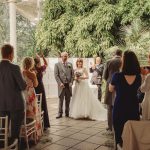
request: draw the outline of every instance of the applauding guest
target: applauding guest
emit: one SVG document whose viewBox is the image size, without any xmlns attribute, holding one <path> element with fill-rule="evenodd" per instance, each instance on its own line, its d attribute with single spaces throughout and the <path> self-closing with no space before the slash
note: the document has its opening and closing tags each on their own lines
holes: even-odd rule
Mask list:
<svg viewBox="0 0 150 150">
<path fill-rule="evenodd" d="M 41 129 L 40 124 L 37 117 L 38 115 L 38 107 L 37 102 L 36 95 L 34 87 L 37 87 L 38 85 L 38 81 L 36 75 L 34 71 L 32 71 L 34 66 L 34 59 L 31 57 L 26 57 L 25 59 L 24 57 L 23 64 L 23 75 L 26 82 L 28 86 L 24 92 L 26 103 L 26 114 L 27 118 L 32 118 L 37 120 L 37 130 L 39 131 L 38 134 L 39 137 L 41 132 L 39 130 Z"/>
<path fill-rule="evenodd" d="M 92 65 L 91 63 L 90 72 L 91 73 L 93 73 L 91 80 L 91 82 L 93 85 L 97 85 L 98 89 L 98 97 L 99 101 L 101 101 L 102 93 L 101 84 L 102 86 L 102 78 L 104 67 L 102 63 L 101 64 L 101 59 L 102 58 L 98 57 L 96 59 L 96 64 Z"/>
<path fill-rule="evenodd" d="M 43 82 L 43 73 L 46 69 L 48 65 L 48 64 L 43 54 L 41 56 L 42 60 L 43 58 L 44 64 L 45 65 L 41 65 L 40 57 L 38 54 L 34 60 L 35 62 L 35 70 L 37 77 L 38 82 L 38 86 L 36 87 L 35 88 L 36 93 L 38 94 L 42 93 L 42 108 L 41 108 L 44 112 L 44 127 L 45 129 L 50 127 L 49 118 L 47 106 L 46 97 L 45 90 Z"/>
</svg>

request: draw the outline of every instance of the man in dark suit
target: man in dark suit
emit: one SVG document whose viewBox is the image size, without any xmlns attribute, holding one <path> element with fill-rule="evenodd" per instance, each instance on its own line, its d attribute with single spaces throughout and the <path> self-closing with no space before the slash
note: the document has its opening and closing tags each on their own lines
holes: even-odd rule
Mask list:
<svg viewBox="0 0 150 150">
<path fill-rule="evenodd" d="M 25 90 L 26 86 L 26 84 L 22 77 L 21 72 L 19 66 L 12 64 L 12 63 L 14 56 L 14 50 L 12 46 L 8 44 L 5 44 L 1 49 L 2 60 L 0 63 L 0 115 L 1 117 L 6 116 L 8 116 L 9 120 L 11 120 L 11 141 L 19 137 L 20 128 L 24 117 L 24 100 L 22 95 L 22 91 Z"/>
<path fill-rule="evenodd" d="M 112 59 L 107 62 L 104 69 L 103 78 L 105 79 L 106 83 L 106 88 L 105 93 L 104 102 L 107 106 L 107 112 L 108 126 L 107 130 L 113 131 L 112 130 L 112 112 L 114 101 L 114 97 L 115 93 L 109 92 L 109 83 L 111 82 L 112 76 L 115 72 L 119 72 L 121 67 L 121 63 L 122 51 L 118 49 L 117 51 L 116 49 L 115 55 Z"/>
</svg>

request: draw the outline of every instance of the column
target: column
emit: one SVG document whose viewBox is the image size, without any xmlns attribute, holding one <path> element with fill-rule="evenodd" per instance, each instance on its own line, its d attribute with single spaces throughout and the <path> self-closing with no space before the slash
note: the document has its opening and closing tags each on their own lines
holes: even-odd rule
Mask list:
<svg viewBox="0 0 150 150">
<path fill-rule="evenodd" d="M 37 16 L 37 20 L 40 21 L 41 17 L 41 10 L 40 6 L 41 0 L 37 0 L 37 14 L 38 12 Z"/>
<path fill-rule="evenodd" d="M 16 8 L 15 4 L 16 0 L 10 0 L 8 1 L 9 3 L 9 13 L 10 27 L 10 43 L 14 48 L 14 61 L 17 62 L 17 43 L 16 28 Z"/>
</svg>

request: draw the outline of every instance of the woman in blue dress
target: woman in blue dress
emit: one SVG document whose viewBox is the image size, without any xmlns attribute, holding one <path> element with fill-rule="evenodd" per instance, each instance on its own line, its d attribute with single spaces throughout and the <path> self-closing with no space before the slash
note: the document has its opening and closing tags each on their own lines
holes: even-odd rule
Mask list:
<svg viewBox="0 0 150 150">
<path fill-rule="evenodd" d="M 124 54 L 122 61 L 122 71 L 119 73 L 115 73 L 112 78 L 112 80 L 109 86 L 109 89 L 112 93 L 115 89 L 116 93 L 115 101 L 113 111 L 113 123 L 115 134 L 115 138 L 116 144 L 118 144 L 122 145 L 122 139 L 121 137 L 124 125 L 128 120 L 138 120 L 140 119 L 139 112 L 139 103 L 137 97 L 137 91 L 139 88 L 141 84 L 140 66 L 137 58 L 134 52 L 127 50 L 129 51 L 125 51 Z"/>
</svg>

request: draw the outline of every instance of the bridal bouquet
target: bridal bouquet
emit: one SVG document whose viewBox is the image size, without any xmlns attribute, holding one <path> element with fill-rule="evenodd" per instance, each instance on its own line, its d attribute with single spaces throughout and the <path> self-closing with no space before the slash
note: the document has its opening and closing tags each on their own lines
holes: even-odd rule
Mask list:
<svg viewBox="0 0 150 150">
<path fill-rule="evenodd" d="M 80 72 L 75 72 L 76 81 L 79 83 L 79 79 L 78 78 L 82 76 L 82 73 Z"/>
</svg>

